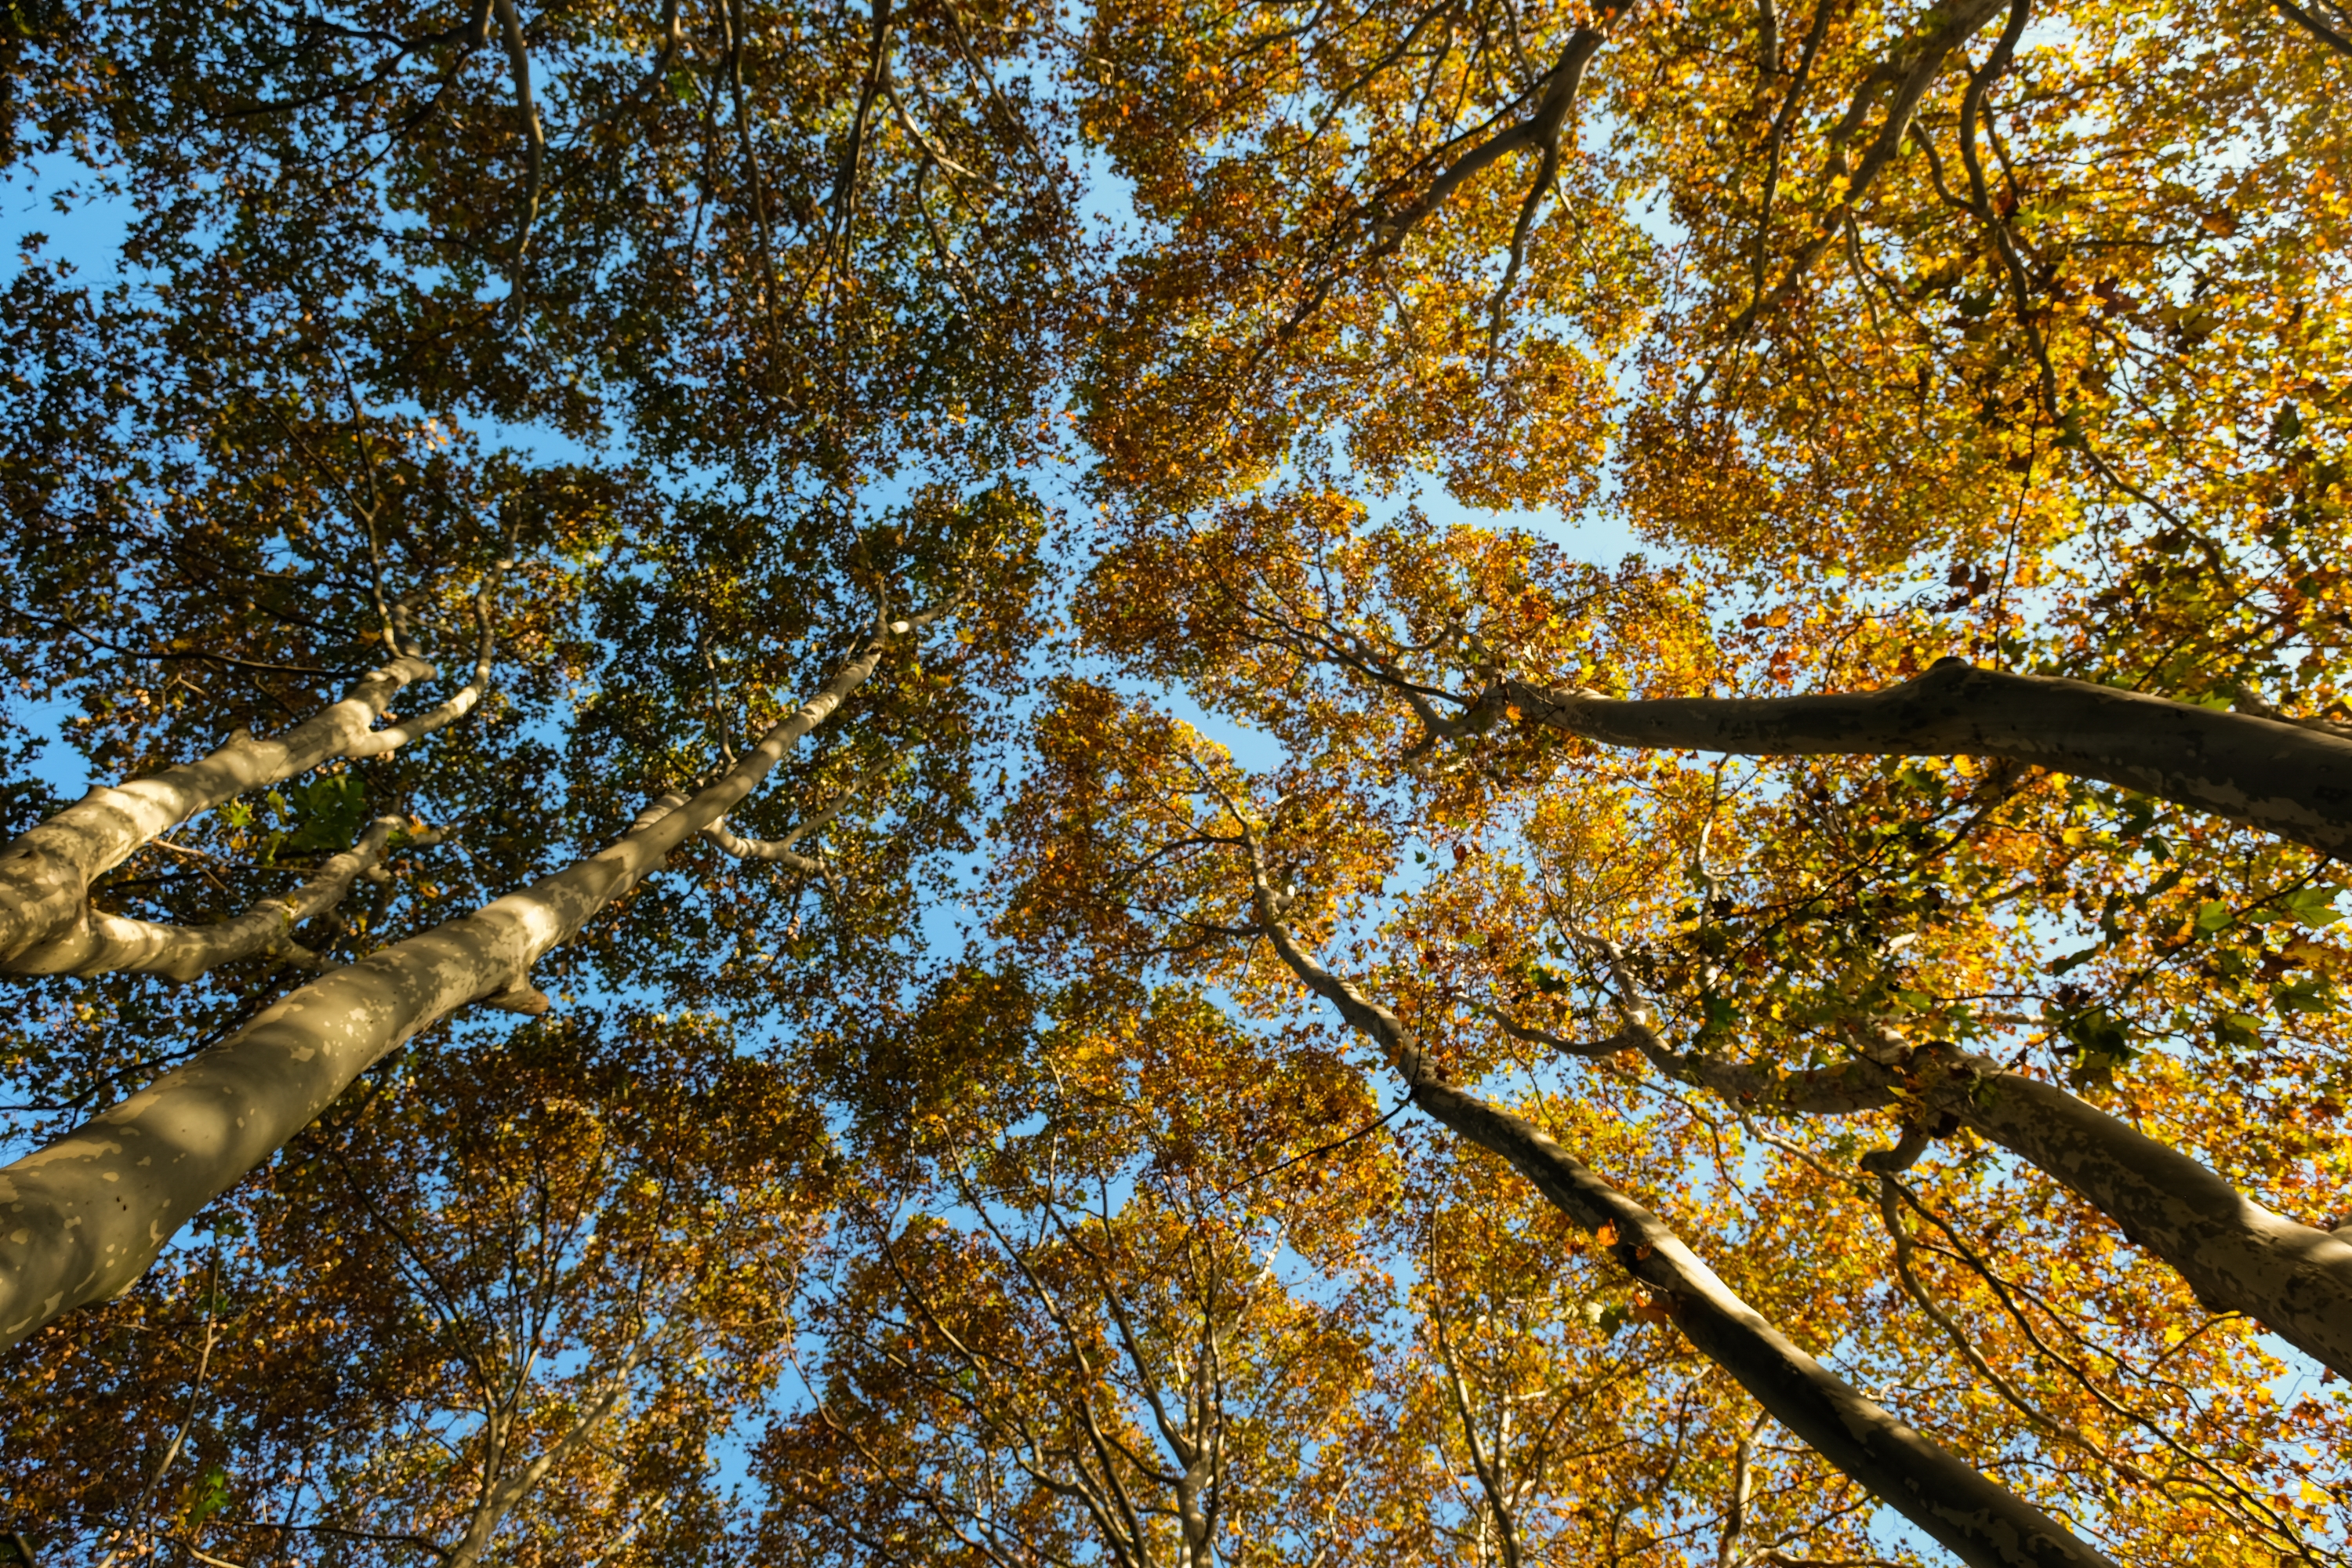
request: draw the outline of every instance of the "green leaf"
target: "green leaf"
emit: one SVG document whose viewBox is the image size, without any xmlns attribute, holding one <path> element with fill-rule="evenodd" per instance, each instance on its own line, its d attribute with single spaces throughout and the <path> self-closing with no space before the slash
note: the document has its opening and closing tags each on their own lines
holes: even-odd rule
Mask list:
<svg viewBox="0 0 2352 1568">
<path fill-rule="evenodd" d="M 186 1525 L 191 1529 L 226 1505 L 229 1500 L 229 1492 L 225 1471 L 217 1466 L 207 1468 L 200 1479 L 185 1517 Z"/>
<path fill-rule="evenodd" d="M 1525 966 L 1524 973 L 1528 984 L 1543 994 L 1553 994 L 1570 989 L 1571 980 L 1568 975 L 1544 963 L 1531 962 Z"/>
<path fill-rule="evenodd" d="M 2336 908 L 2335 900 L 2344 889 L 2337 885 L 2318 884 L 2300 889 L 2281 903 L 2287 915 L 2306 929 L 2319 930 L 2336 922 L 2342 917 Z"/>
<path fill-rule="evenodd" d="M 2283 1016 L 2293 1014 L 2326 1014 L 2336 1010 L 2336 1000 L 2331 982 L 2326 976 L 2308 976 L 2274 990 L 2272 1000 L 2273 1006 Z"/>
<path fill-rule="evenodd" d="M 295 826 L 286 841 L 286 847 L 298 852 L 340 852 L 352 847 L 366 813 L 365 783 L 355 773 L 348 772 L 317 776 L 292 790 Z"/>
<path fill-rule="evenodd" d="M 2209 933 L 2221 930 L 2232 922 L 2233 915 L 2229 906 L 2222 901 L 2208 900 L 2200 904 L 2195 921 L 2195 929 L 2201 933 Z"/>
<path fill-rule="evenodd" d="M 2131 1043 L 2127 1024 L 2102 1005 L 2071 1016 L 2061 1026 L 2061 1033 L 2081 1052 L 2121 1062 L 2131 1060 L 2137 1053 Z"/>
<path fill-rule="evenodd" d="M 2257 1048 L 2261 1044 L 2260 1019 L 2249 1014 L 2233 1012 L 2221 1015 L 2215 1020 L 2214 1030 L 2217 1040 L 2224 1046 L 2248 1049 Z"/>
</svg>

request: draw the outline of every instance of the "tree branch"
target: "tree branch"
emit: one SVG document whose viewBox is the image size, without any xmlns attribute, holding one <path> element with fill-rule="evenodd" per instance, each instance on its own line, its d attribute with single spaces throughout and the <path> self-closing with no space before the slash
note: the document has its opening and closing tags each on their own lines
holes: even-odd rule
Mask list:
<svg viewBox="0 0 2352 1568">
<path fill-rule="evenodd" d="M 1666 1312 L 1695 1345 L 1741 1383 L 1778 1421 L 1966 1563 L 1989 1568 L 2110 1565 L 2108 1560 L 2022 1499 L 1989 1479 L 1863 1395 L 1787 1339 L 1737 1296 L 1653 1214 L 1611 1186 L 1528 1121 L 1448 1085 L 1401 1020 L 1306 954 L 1276 916 L 1254 833 L 1250 842 L 1260 918 L 1282 957 L 1309 989 L 1331 1001 L 1413 1083 L 1413 1099 L 1429 1114 L 1470 1142 L 1505 1159 L 1564 1214 L 1596 1233 L 1629 1275 L 1660 1290 Z"/>
<path fill-rule="evenodd" d="M 1752 755 L 1927 754 L 1996 757 L 2118 785 L 2262 828 L 2331 856 L 2352 856 L 2352 740 L 2300 725 L 2057 677 L 2011 674 L 1947 658 L 1914 680 L 1873 692 L 1769 699 L 1608 699 L 1598 694 L 1553 690 L 1512 678 L 1497 682 L 1482 701 L 1531 722 L 1607 744 L 1645 749 L 1682 749 Z"/>
<path fill-rule="evenodd" d="M 354 847 L 328 860 L 292 894 L 260 900 L 232 919 L 207 927 L 187 927 L 146 921 L 102 912 L 86 905 L 78 923 L 0 963 L 0 972 L 26 975 L 69 974 L 84 978 L 114 972 L 153 973 L 184 984 L 226 963 L 254 957 L 281 957 L 311 968 L 321 962 L 292 941 L 294 927 L 337 906 L 358 878 L 374 871 L 386 852 L 392 834 L 407 826 L 402 818 L 386 816 L 373 820 Z M 420 847 L 440 841 L 441 833 L 427 830 L 412 836 L 410 845 Z"/>
<path fill-rule="evenodd" d="M 2278 10 L 2336 53 L 2347 58 L 2352 58 L 2352 37 L 2327 24 L 2291 0 L 2272 0 Z"/>
</svg>

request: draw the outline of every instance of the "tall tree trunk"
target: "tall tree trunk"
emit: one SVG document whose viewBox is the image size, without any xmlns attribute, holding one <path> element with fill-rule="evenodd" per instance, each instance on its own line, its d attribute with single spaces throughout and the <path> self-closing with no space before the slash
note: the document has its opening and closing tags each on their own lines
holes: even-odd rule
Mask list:
<svg viewBox="0 0 2352 1568">
<path fill-rule="evenodd" d="M 1780 1424 L 1967 1563 L 1983 1568 L 2107 1564 L 2108 1560 L 2040 1510 L 1884 1410 L 1804 1352 L 1739 1299 L 1655 1216 L 1601 1179 L 1525 1119 L 1426 1078 L 1412 1089 L 1416 1104 L 1462 1136 L 1507 1161 L 1564 1213 L 1586 1227 L 1613 1234 L 1612 1254 L 1628 1273 L 1656 1289 L 1672 1319 L 1694 1345 L 1738 1380 Z"/>
<path fill-rule="evenodd" d="M 2045 1173 L 2116 1222 L 2126 1236 L 2177 1271 L 2210 1310 L 2242 1311 L 2342 1376 L 2352 1377 L 2352 1238 L 2294 1222 L 2248 1198 L 2211 1169 L 2056 1086 L 2008 1070 L 1992 1059 L 1942 1045 L 1906 1053 L 1901 1066 L 1864 1059 L 1784 1079 L 1751 1066 L 1668 1050 L 1647 1023 L 1635 1019 L 1624 1036 L 1669 1076 L 1705 1087 L 1734 1105 L 1764 1115 L 1839 1115 L 1897 1106 L 1906 1098 L 1955 1120 Z M 1511 1025 L 1523 1037 L 1557 1038 Z"/>
<path fill-rule="evenodd" d="M 1619 699 L 1550 689 L 1515 679 L 1497 682 L 1480 705 L 1603 743 L 1646 749 L 1682 749 L 1760 755 L 1896 754 L 1971 755 L 2001 758 L 2110 783 L 2262 828 L 2332 856 L 2352 854 L 2352 739 L 2321 727 L 2208 708 L 2070 679 L 2008 674 L 1947 659 L 1911 681 L 1875 692 L 1769 699 Z"/>
<path fill-rule="evenodd" d="M 878 631 L 818 694 L 770 731 L 729 773 L 676 809 L 645 820 L 590 858 L 297 989 L 233 1036 L 55 1142 L 0 1170 L 0 1350 L 76 1306 L 113 1297 L 134 1284 L 173 1234 L 211 1200 L 267 1160 L 381 1057 L 469 1003 L 501 1000 L 520 1010 L 544 1010 L 527 981 L 531 963 L 575 933 L 592 914 L 658 868 L 671 850 L 739 805 L 794 744 L 873 673 L 892 638 L 913 628 L 903 621 Z"/>
<path fill-rule="evenodd" d="M 1973 1568 L 2114 1568 L 2108 1560 L 2040 1510 L 1900 1421 L 1809 1355 L 1740 1300 L 1654 1215 L 1601 1179 L 1526 1120 L 1444 1084 L 1431 1069 L 1416 1039 L 1393 1014 L 1327 970 L 1282 926 L 1262 865 L 1253 866 L 1258 920 L 1285 962 L 1308 988 L 1332 1003 L 1397 1068 L 1422 1110 L 1472 1142 L 1505 1159 L 1570 1218 L 1604 1237 L 1621 1267 L 1658 1291 L 1674 1321 L 1694 1345 L 1738 1381 L 1780 1424 Z"/>
</svg>

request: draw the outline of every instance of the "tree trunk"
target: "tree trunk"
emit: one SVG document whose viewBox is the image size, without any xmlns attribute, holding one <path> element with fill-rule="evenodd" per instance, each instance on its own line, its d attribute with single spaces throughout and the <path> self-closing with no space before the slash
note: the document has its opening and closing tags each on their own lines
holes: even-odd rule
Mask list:
<svg viewBox="0 0 2352 1568">
<path fill-rule="evenodd" d="M 829 715 L 877 667 L 893 635 L 912 629 L 905 621 L 877 634 L 824 689 L 771 731 L 719 781 L 583 861 L 296 990 L 231 1037 L 61 1139 L 0 1170 L 0 1350 L 76 1306 L 115 1297 L 133 1284 L 183 1225 L 305 1127 L 362 1071 L 397 1046 L 470 1003 L 529 993 L 530 965 L 576 932 L 596 910 L 658 868 L 671 850 L 737 805 L 799 739 Z"/>
<path fill-rule="evenodd" d="M 2289 1220 L 2245 1196 L 2211 1169 L 2057 1087 L 2006 1069 L 1990 1058 L 1944 1047 L 1923 1048 L 1899 1068 L 1864 1059 L 1781 1079 L 1756 1068 L 1667 1050 L 1646 1025 L 1636 1024 L 1644 1054 L 1669 1076 L 1703 1086 L 1737 1106 L 1767 1115 L 1839 1115 L 1896 1106 L 1906 1092 L 2042 1170 L 2114 1221 L 2127 1237 L 2174 1268 L 2210 1310 L 2242 1311 L 2341 1375 L 2352 1378 L 2352 1239 Z"/>
<path fill-rule="evenodd" d="M 446 1552 L 437 1568 L 476 1568 L 500 1523 L 570 1452 L 582 1446 L 599 1424 L 607 1419 L 629 1392 L 630 1377 L 646 1347 L 642 1343 L 632 1348 L 601 1394 L 553 1444 L 514 1476 L 486 1475 L 482 1500 L 461 1539 Z"/>
<path fill-rule="evenodd" d="M 1323 967 L 1280 924 L 1262 867 L 1254 868 L 1258 919 L 1285 961 L 1308 988 L 1328 1000 L 1402 1072 L 1421 1109 L 1464 1137 L 1507 1161 L 1569 1217 L 1603 1236 L 1625 1271 L 1661 1291 L 1669 1314 L 1694 1345 L 1738 1381 L 1775 1419 L 1972 1568 L 2113 1568 L 2112 1563 L 2054 1521 L 1878 1406 L 1798 1347 L 1741 1300 L 1654 1215 L 1612 1187 L 1527 1121 L 1443 1083 L 1402 1021 Z"/>
<path fill-rule="evenodd" d="M 397 691 L 411 681 L 434 678 L 435 668 L 419 658 L 401 655 L 356 681 L 343 700 L 313 715 L 275 740 L 260 741 L 242 731 L 205 758 L 117 786 L 96 785 L 82 800 L 39 824 L 0 850 L 0 964 L 9 963 L 33 946 L 70 929 L 82 914 L 90 883 L 156 836 L 239 794 L 281 781 L 362 748 L 371 755 L 389 747 L 372 744 L 372 726 Z M 402 728 L 423 733 L 425 720 Z"/>
<path fill-rule="evenodd" d="M 1971 1058 L 1929 1085 L 1927 1101 L 2049 1174 L 2116 1222 L 2126 1237 L 2173 1267 L 2210 1310 L 2242 1311 L 2339 1374 L 2352 1379 L 2352 1240 L 2287 1219 L 2248 1199 L 2213 1170 L 2055 1087 Z"/>
<path fill-rule="evenodd" d="M 1416 1104 L 1462 1136 L 1507 1160 L 1568 1216 L 1594 1230 L 1614 1232 L 1612 1253 L 1627 1272 L 1661 1291 L 1665 1309 L 1690 1342 L 1739 1382 L 1780 1423 L 1964 1562 L 1979 1568 L 2086 1568 L 2110 1561 L 2036 1509 L 1877 1405 L 1797 1346 L 1741 1300 L 1654 1215 L 1604 1182 L 1526 1120 L 1433 1080 L 1424 1079 L 1412 1089 Z"/>
<path fill-rule="evenodd" d="M 1681 749 L 1760 755 L 1924 754 L 1997 757 L 2109 783 L 2267 830 L 2331 856 L 2352 855 L 2352 740 L 2306 725 L 2218 710 L 2064 679 L 2008 674 L 1947 659 L 1915 679 L 1877 692 L 1770 699 L 1616 699 L 1549 689 L 1512 679 L 1498 683 L 1484 700 L 1549 727 L 1604 743 L 1646 749 Z"/>
</svg>

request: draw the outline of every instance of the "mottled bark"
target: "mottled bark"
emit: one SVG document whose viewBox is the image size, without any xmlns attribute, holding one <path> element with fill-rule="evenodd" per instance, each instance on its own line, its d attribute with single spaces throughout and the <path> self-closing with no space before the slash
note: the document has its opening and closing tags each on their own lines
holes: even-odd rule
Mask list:
<svg viewBox="0 0 2352 1568">
<path fill-rule="evenodd" d="M 1771 699 L 1612 699 L 1594 694 L 1549 689 L 1515 679 L 1499 682 L 1485 700 L 1537 723 L 1607 744 L 1764 755 L 1969 755 L 2004 759 L 2118 785 L 2262 828 L 2330 855 L 2352 853 L 2352 740 L 2323 728 L 2196 705 L 2061 678 L 2008 674 L 1947 659 L 1911 681 L 1875 692 Z"/>
<path fill-rule="evenodd" d="M 245 958 L 280 956 L 315 967 L 318 960 L 293 942 L 293 928 L 339 904 L 357 878 L 377 866 L 400 819 L 385 816 L 373 821 L 352 849 L 331 858 L 292 894 L 260 900 L 233 919 L 203 927 L 184 927 L 142 921 L 98 911 L 85 900 L 79 918 L 65 930 L 0 963 L 0 972 L 25 975 L 68 974 L 83 977 L 115 972 L 156 973 L 185 984 L 224 963 Z"/>
<path fill-rule="evenodd" d="M 315 1118 L 364 1069 L 409 1038 L 472 1002 L 529 1003 L 530 964 L 576 932 L 593 913 L 660 867 L 672 849 L 740 804 L 793 746 L 871 675 L 893 637 L 912 628 L 904 621 L 877 634 L 821 692 L 776 726 L 727 773 L 684 803 L 571 868 L 299 988 L 243 1029 L 60 1140 L 0 1170 L 0 1349 L 75 1306 L 111 1298 L 133 1284 L 179 1227 Z"/>
<path fill-rule="evenodd" d="M 1964 1124 L 2030 1162 L 2115 1220 L 2126 1237 L 2172 1267 L 2210 1310 L 2242 1311 L 2341 1375 L 2352 1378 L 2352 1239 L 2290 1220 L 2252 1201 L 2200 1163 L 2048 1083 L 2001 1070 L 1983 1059 L 1940 1054 L 1919 1071 L 1927 1104 L 1958 1115 Z"/>
<path fill-rule="evenodd" d="M 1260 869 L 1255 879 L 1258 919 L 1284 960 L 1307 987 L 1331 1003 L 1404 1075 L 1418 1107 L 1465 1138 L 1506 1160 L 1570 1218 L 1597 1233 L 1626 1272 L 1653 1288 L 1661 1305 L 1693 1344 L 1728 1373 L 1780 1424 L 1973 1568 L 2076 1568 L 2110 1562 L 2060 1524 L 1877 1405 L 1797 1346 L 1740 1300 L 1653 1214 L 1601 1179 L 1528 1121 L 1446 1084 L 1401 1019 L 1323 967 L 1276 919 L 1274 895 Z"/>
<path fill-rule="evenodd" d="M 1647 1024 L 1637 1018 L 1603 1045 L 1639 1050 L 1670 1077 L 1705 1088 L 1741 1109 L 1763 1115 L 1840 1115 L 1909 1103 L 1950 1117 L 2045 1173 L 2113 1220 L 2128 1238 L 2174 1268 L 2210 1310 L 2242 1311 L 2336 1373 L 2352 1378 L 2352 1238 L 2296 1223 L 2252 1201 L 2205 1165 L 2056 1086 L 2005 1069 L 1992 1059 L 1947 1047 L 1885 1051 L 1892 1062 L 1862 1059 L 1792 1074 L 1668 1048 Z M 1500 1019 L 1517 1036 L 1586 1055 L 1589 1048 Z M 1916 1158 L 1919 1135 L 1906 1135 L 1903 1152 Z"/>
<path fill-rule="evenodd" d="M 479 637 L 472 678 L 456 694 L 422 715 L 373 730 L 395 693 L 413 681 L 436 678 L 436 668 L 411 651 L 362 676 L 341 700 L 268 742 L 241 731 L 205 757 L 119 786 L 97 785 L 79 802 L 33 827 L 0 851 L 0 972 L 32 973 L 85 972 L 14 967 L 30 950 L 94 921 L 86 900 L 91 882 L 152 839 L 236 795 L 290 778 L 336 758 L 362 759 L 387 754 L 463 717 L 476 707 L 488 689 L 495 648 L 490 615 L 496 572 L 473 599 Z"/>
<path fill-rule="evenodd" d="M 1493 1521 L 1501 1568 L 1521 1568 L 1522 1553 L 1517 1518 L 1517 1503 L 1525 1488 L 1514 1486 L 1509 1479 L 1508 1426 L 1510 1407 L 1506 1404 L 1497 1418 L 1496 1439 L 1491 1454 L 1478 1426 L 1475 1405 L 1445 1332 L 1443 1319 L 1433 1303 L 1426 1317 L 1435 1340 L 1438 1363 L 1444 1374 L 1446 1390 L 1459 1423 L 1474 1475 L 1479 1483 Z M 1481 1560 L 1484 1555 L 1482 1521 Z"/>
<path fill-rule="evenodd" d="M 262 741 L 242 731 L 205 758 L 120 785 L 97 785 L 81 800 L 32 828 L 0 851 L 0 964 L 66 930 L 80 918 L 90 883 L 152 838 L 234 796 L 291 777 L 371 743 L 371 727 L 404 685 L 435 676 L 435 668 L 420 658 L 403 655 L 361 678 L 342 699 L 273 740 Z"/>
<path fill-rule="evenodd" d="M 1628 1273 L 1654 1288 L 1660 1304 L 1692 1343 L 1732 1375 L 1785 1427 L 1967 1563 L 1989 1568 L 2102 1564 L 2109 1561 L 2060 1524 L 1877 1405 L 1797 1346 L 1735 1295 L 1650 1212 L 1610 1185 L 1527 1121 L 1441 1083 L 1423 1082 L 1413 1090 L 1416 1101 L 1438 1121 L 1511 1163 L 1557 1207 L 1581 1225 L 1614 1237 L 1610 1250 Z"/>
</svg>

